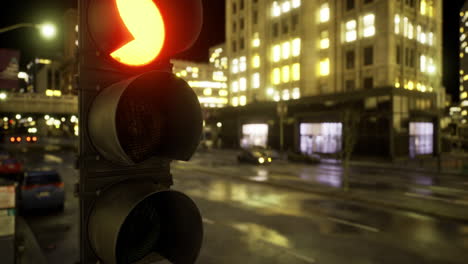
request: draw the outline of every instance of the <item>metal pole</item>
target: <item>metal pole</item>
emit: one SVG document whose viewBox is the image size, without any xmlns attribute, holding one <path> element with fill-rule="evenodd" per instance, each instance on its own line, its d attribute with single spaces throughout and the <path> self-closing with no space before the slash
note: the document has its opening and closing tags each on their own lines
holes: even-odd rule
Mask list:
<svg viewBox="0 0 468 264">
<path fill-rule="evenodd" d="M 0 34 L 3 33 L 14 30 L 19 28 L 28 27 L 36 27 L 38 26 L 32 23 L 20 23 L 18 24 L 17 24 L 2 28 L 0 28 Z"/>
</svg>

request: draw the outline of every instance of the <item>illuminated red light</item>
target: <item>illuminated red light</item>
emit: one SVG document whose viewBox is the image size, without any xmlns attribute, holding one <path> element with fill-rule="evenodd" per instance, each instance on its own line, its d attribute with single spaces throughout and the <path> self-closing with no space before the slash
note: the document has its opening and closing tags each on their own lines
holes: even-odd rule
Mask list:
<svg viewBox="0 0 468 264">
<path fill-rule="evenodd" d="M 26 139 L 27 142 L 30 142 L 31 141 L 31 137 L 28 136 Z"/>
<path fill-rule="evenodd" d="M 150 63 L 156 59 L 162 50 L 165 39 L 165 25 L 160 10 L 152 0 L 116 0 L 117 5 L 120 16 L 125 25 L 134 38 L 134 39 L 110 54 L 113 58 L 121 63 L 131 66 L 142 66 Z"/>
<path fill-rule="evenodd" d="M 21 140 L 21 137 L 17 137 L 16 140 L 17 142 L 21 142 L 22 138 Z"/>
<path fill-rule="evenodd" d="M 37 137 L 35 135 L 33 138 L 32 136 L 32 141 L 35 142 L 37 141 Z"/>
<path fill-rule="evenodd" d="M 10 140 L 10 142 L 14 143 L 15 142 L 15 138 L 13 137 L 11 137 Z"/>
</svg>

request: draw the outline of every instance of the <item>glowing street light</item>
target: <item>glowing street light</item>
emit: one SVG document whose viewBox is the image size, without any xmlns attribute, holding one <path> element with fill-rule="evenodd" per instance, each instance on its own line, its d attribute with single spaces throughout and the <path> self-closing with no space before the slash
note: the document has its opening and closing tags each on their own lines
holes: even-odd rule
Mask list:
<svg viewBox="0 0 468 264">
<path fill-rule="evenodd" d="M 3 92 L 1 93 L 0 94 L 0 100 L 6 100 L 7 96 L 8 95 L 4 92 Z"/>
<path fill-rule="evenodd" d="M 43 37 L 47 39 L 50 39 L 56 36 L 56 26 L 50 23 L 37 24 L 31 23 L 19 23 L 13 25 L 2 28 L 0 28 L 0 34 L 3 33 L 7 32 L 20 28 L 30 27 L 38 29 Z"/>
<path fill-rule="evenodd" d="M 36 26 L 40 31 L 42 36 L 46 38 L 46 39 L 50 39 L 54 37 L 55 37 L 56 33 L 56 28 L 53 24 L 47 23 L 43 24 L 37 25 Z"/>
</svg>

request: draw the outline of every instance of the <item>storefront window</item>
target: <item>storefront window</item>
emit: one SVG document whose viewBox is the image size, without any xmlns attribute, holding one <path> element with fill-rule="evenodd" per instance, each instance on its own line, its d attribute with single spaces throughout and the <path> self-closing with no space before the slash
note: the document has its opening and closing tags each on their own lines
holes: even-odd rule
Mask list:
<svg viewBox="0 0 468 264">
<path fill-rule="evenodd" d="M 266 124 L 247 124 L 243 125 L 242 130 L 243 135 L 241 141 L 241 147 L 243 148 L 247 148 L 255 146 L 258 146 L 267 147 L 268 131 L 268 125 Z"/>
<path fill-rule="evenodd" d="M 409 144 L 410 150 L 410 157 L 414 158 L 414 157 L 418 155 L 431 154 L 433 153 L 434 129 L 433 123 L 429 122 L 410 122 L 410 140 Z"/>
<path fill-rule="evenodd" d="M 340 152 L 342 147 L 342 123 L 302 123 L 300 126 L 300 147 L 302 153 L 310 155 L 314 153 L 322 153 L 331 154 Z"/>
</svg>

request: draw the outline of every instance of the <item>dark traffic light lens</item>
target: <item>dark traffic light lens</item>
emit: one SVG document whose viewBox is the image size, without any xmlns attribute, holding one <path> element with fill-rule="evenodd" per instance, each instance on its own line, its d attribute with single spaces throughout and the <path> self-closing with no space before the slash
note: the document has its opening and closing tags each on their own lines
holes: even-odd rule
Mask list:
<svg viewBox="0 0 468 264">
<path fill-rule="evenodd" d="M 157 211 L 155 197 L 151 196 L 142 201 L 138 206 L 134 208 L 125 221 L 120 231 L 117 243 L 117 263 L 122 264 L 128 264 L 133 263 L 142 259 L 154 252 L 160 234 L 161 220 L 158 212 Z"/>
</svg>

